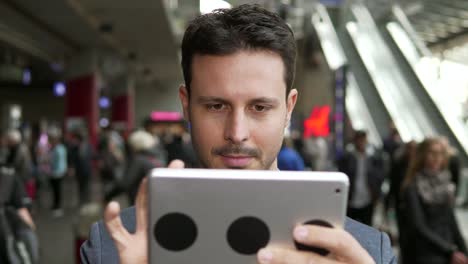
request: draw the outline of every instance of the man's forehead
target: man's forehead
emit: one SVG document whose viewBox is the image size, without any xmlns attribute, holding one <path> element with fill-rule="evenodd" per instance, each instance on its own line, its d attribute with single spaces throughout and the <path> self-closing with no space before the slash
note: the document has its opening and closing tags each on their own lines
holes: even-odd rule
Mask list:
<svg viewBox="0 0 468 264">
<path fill-rule="evenodd" d="M 232 52 L 220 54 L 211 54 L 197 53 L 193 54 L 193 60 L 197 58 L 213 58 L 226 57 L 238 55 L 255 56 L 253 55 L 267 54 L 270 56 L 278 56 L 278 58 L 282 58 L 281 57 L 278 53 L 271 50 L 265 49 L 250 49 L 246 48 L 244 49 L 240 49 Z"/>
<path fill-rule="evenodd" d="M 266 92 L 275 94 L 274 90 L 278 90 L 282 95 L 286 89 L 286 84 L 284 78 L 284 66 L 280 56 L 270 52 L 263 52 L 259 51 L 255 52 L 247 51 L 249 52 L 239 52 L 229 55 L 197 55 L 192 64 L 192 82 L 190 86 L 196 89 L 200 89 L 199 87 L 195 88 L 194 86 L 204 86 L 199 92 L 206 93 L 213 89 L 217 92 L 221 89 L 226 89 L 226 92 L 243 92 L 260 93 L 259 96 L 264 96 Z"/>
<path fill-rule="evenodd" d="M 267 61 L 271 64 L 276 63 L 278 67 L 284 68 L 282 59 L 280 55 L 272 51 L 266 50 L 240 50 L 235 52 L 226 54 L 194 54 L 192 61 L 192 73 L 195 65 L 201 63 L 208 64 L 222 64 L 226 65 L 230 64 L 232 65 L 241 64 L 245 64 L 245 62 L 256 63 L 263 63 Z"/>
</svg>

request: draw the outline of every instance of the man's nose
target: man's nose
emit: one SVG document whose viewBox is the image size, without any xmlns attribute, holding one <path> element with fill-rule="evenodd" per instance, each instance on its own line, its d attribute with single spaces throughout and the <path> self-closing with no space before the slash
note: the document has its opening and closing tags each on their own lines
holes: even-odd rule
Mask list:
<svg viewBox="0 0 468 264">
<path fill-rule="evenodd" d="M 229 116 L 227 120 L 225 125 L 224 138 L 234 144 L 239 144 L 248 140 L 250 135 L 249 136 L 249 132 L 248 119 L 243 111 L 233 111 Z"/>
</svg>

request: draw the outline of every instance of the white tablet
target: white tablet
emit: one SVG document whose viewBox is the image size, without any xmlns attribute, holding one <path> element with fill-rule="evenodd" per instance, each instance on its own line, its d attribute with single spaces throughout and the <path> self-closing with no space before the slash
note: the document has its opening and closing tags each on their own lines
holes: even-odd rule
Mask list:
<svg viewBox="0 0 468 264">
<path fill-rule="evenodd" d="M 292 230 L 297 224 L 306 223 L 332 226 L 336 228 L 343 228 L 345 219 L 349 184 L 347 175 L 335 172 L 304 172 L 200 169 L 154 169 L 151 173 L 148 186 L 149 190 L 149 259 L 151 264 L 180 264 L 195 263 L 252 264 L 257 263 L 256 254 L 259 249 L 271 244 L 276 244 L 303 249 L 292 240 Z"/>
</svg>

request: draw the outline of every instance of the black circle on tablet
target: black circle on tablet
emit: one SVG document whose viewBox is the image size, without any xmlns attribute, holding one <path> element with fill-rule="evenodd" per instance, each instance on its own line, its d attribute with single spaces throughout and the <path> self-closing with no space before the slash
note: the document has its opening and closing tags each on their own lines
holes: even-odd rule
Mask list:
<svg viewBox="0 0 468 264">
<path fill-rule="evenodd" d="M 197 237 L 197 228 L 195 223 L 189 216 L 179 213 L 170 213 L 161 217 L 156 223 L 154 227 L 154 236 L 159 245 L 164 248 L 171 251 L 181 251 L 186 249 L 190 247 L 195 241 Z"/>
<path fill-rule="evenodd" d="M 299 243 L 295 241 L 294 240 L 295 245 L 298 250 L 314 252 L 315 253 L 324 256 L 328 255 L 330 253 L 328 250 L 321 248 L 305 245 Z M 326 227 L 333 228 L 333 225 L 325 221 L 316 219 L 315 220 L 311 220 L 304 223 L 304 225 L 316 225 Z"/>
<path fill-rule="evenodd" d="M 236 220 L 232 223 L 228 229 L 227 234 L 227 239 L 228 243 L 234 251 L 241 254 L 248 255 L 256 254 L 259 250 L 267 245 L 270 239 L 270 232 L 267 225 L 261 220 L 257 218 L 248 216 L 249 217 L 242 217 Z"/>
</svg>

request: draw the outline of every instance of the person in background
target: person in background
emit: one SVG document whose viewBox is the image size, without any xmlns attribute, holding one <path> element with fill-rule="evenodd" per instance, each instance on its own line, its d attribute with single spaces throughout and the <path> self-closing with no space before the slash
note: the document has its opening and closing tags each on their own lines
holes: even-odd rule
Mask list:
<svg viewBox="0 0 468 264">
<path fill-rule="evenodd" d="M 384 140 L 383 145 L 383 149 L 389 156 L 392 163 L 393 163 L 394 159 L 395 153 L 402 145 L 402 141 L 399 133 L 394 123 L 392 121 L 389 125 L 389 133 L 385 139 Z"/>
<path fill-rule="evenodd" d="M 62 205 L 63 199 L 62 195 L 63 181 L 68 169 L 67 160 L 67 151 L 65 147 L 61 141 L 61 134 L 60 130 L 55 128 L 50 130 L 48 134 L 51 148 L 49 162 L 50 160 L 50 173 L 49 178 L 52 189 L 53 199 L 53 203 L 52 208 L 54 217 L 60 217 L 64 214 Z"/>
<path fill-rule="evenodd" d="M 304 142 L 304 154 L 310 161 L 311 169 L 314 171 L 326 171 L 330 169 L 329 158 L 329 146 L 327 141 L 324 137 L 320 136 L 312 136 L 305 139 Z"/>
<path fill-rule="evenodd" d="M 15 168 L 15 174 L 22 180 L 23 184 L 30 184 L 30 181 L 33 181 L 32 172 L 32 161 L 29 149 L 27 145 L 22 142 L 22 137 L 20 131 L 13 129 L 8 131 L 6 135 L 7 139 L 7 143 L 9 152 L 7 157 L 6 164 L 10 167 Z"/>
<path fill-rule="evenodd" d="M 460 186 L 461 168 L 461 162 L 458 153 L 457 149 L 452 146 L 449 141 L 447 137 L 441 137 L 441 139 L 442 143 L 447 150 L 448 156 L 448 169 L 451 175 L 451 179 L 455 186 L 455 196 L 456 196 Z"/>
<path fill-rule="evenodd" d="M 303 159 L 302 158 L 297 151 L 296 152 L 292 146 L 293 144 L 291 138 L 285 137 L 279 153 L 277 158 L 278 160 L 278 169 L 280 170 L 293 171 L 301 171 L 305 168 Z"/>
<path fill-rule="evenodd" d="M 7 223 L 4 222 L 0 224 L 0 230 L 3 230 L 0 234 L 0 263 L 8 263 L 9 261 L 7 256 L 6 249 L 8 242 L 3 240 L 8 238 L 3 229 L 7 226 L 12 229 L 8 231 L 15 233 L 18 239 L 24 242 L 28 255 L 24 258 L 29 259 L 30 263 L 38 263 L 39 255 L 39 244 L 36 233 L 36 226 L 32 217 L 28 209 L 31 205 L 31 200 L 28 196 L 20 178 L 16 177 L 14 169 L 2 166 L 0 168 L 0 209 L 6 211 L 6 210 L 13 209 L 17 217 L 4 219 L 5 220 L 11 220 Z"/>
<path fill-rule="evenodd" d="M 398 210 L 399 206 L 400 198 L 400 192 L 402 183 L 406 175 L 410 161 L 413 157 L 415 153 L 417 145 L 417 141 L 410 141 L 398 149 L 395 153 L 394 161 L 389 174 L 390 185 L 390 189 L 385 201 L 385 206 L 387 210 L 391 206 Z"/>
<path fill-rule="evenodd" d="M 50 156 L 51 147 L 49 141 L 49 137 L 46 128 L 39 128 L 37 139 L 34 149 L 34 153 L 36 170 L 36 180 L 37 186 L 36 199 L 37 203 L 40 207 L 44 207 L 42 197 L 48 194 L 48 184 L 51 172 Z"/>
<path fill-rule="evenodd" d="M 143 127 L 144 125 L 144 130 L 149 133 L 154 137 L 155 142 L 154 149 L 152 152 L 156 155 L 157 155 L 157 159 L 161 161 L 166 165 L 168 164 L 168 154 L 165 148 L 165 140 L 167 132 L 167 124 L 163 122 L 154 121 L 150 118 L 149 118 L 144 121 Z"/>
<path fill-rule="evenodd" d="M 385 211 L 385 217 L 387 217 L 386 221 L 387 220 L 391 219 L 389 213 L 392 207 L 394 209 L 398 232 L 398 241 L 400 245 L 404 242 L 404 236 L 406 232 L 405 228 L 406 228 L 402 221 L 403 217 L 403 213 L 400 205 L 401 201 L 400 193 L 402 184 L 405 177 L 406 176 L 410 161 L 414 157 L 417 145 L 417 141 L 410 141 L 405 144 L 397 150 L 395 152 L 393 164 L 388 175 L 390 184 L 389 192 L 387 194 L 384 201 Z"/>
<path fill-rule="evenodd" d="M 199 167 L 197 159 L 190 140 L 190 136 L 187 132 L 185 128 L 184 123 L 180 122 L 181 123 L 175 123 L 170 125 L 168 134 L 166 137 L 169 142 L 167 142 L 165 147 L 168 155 L 168 160 L 170 161 L 178 159 L 183 161 L 187 168 L 195 168 Z"/>
<path fill-rule="evenodd" d="M 69 159 L 71 163 L 70 165 L 74 170 L 75 177 L 78 183 L 79 202 L 80 206 L 82 206 L 90 201 L 90 187 L 92 172 L 92 164 L 93 152 L 92 147 L 87 138 L 84 131 L 75 131 L 72 135 L 70 150 Z"/>
<path fill-rule="evenodd" d="M 306 168 L 308 167 L 310 168 L 311 166 L 310 161 L 309 161 L 304 157 L 306 156 L 304 153 L 304 142 L 301 131 L 298 129 L 291 128 L 291 132 L 290 136 L 292 143 L 293 148 L 300 154 L 304 161 L 304 164 Z"/>
<path fill-rule="evenodd" d="M 116 188 L 118 189 L 123 180 L 126 163 L 125 156 L 125 147 L 123 141 L 121 137 L 117 132 L 112 130 L 107 130 L 109 131 L 105 131 L 100 143 L 100 154 L 99 152 L 100 160 L 100 174 L 102 181 L 104 197 L 104 201 L 107 202 L 114 197 Z"/>
<path fill-rule="evenodd" d="M 149 132 L 139 130 L 132 133 L 129 137 L 129 145 L 133 155 L 125 174 L 124 187 L 126 190 L 130 204 L 134 204 L 139 185 L 142 179 L 147 176 L 151 169 L 164 166 L 164 163 L 158 159 L 158 155 L 154 153 L 155 150 L 154 145 L 156 144 L 155 139 Z"/>
<path fill-rule="evenodd" d="M 6 165 L 7 160 L 8 156 L 8 145 L 6 135 L 2 134 L 0 134 L 0 166 Z"/>
<path fill-rule="evenodd" d="M 408 264 L 468 264 L 466 245 L 458 226 L 454 212 L 454 187 L 447 169 L 447 150 L 440 138 L 427 138 L 417 146 L 416 152 L 411 162 L 402 186 L 402 204 L 404 212 L 404 220 L 405 229 L 404 240 L 401 246 L 403 263 Z"/>
<path fill-rule="evenodd" d="M 338 169 L 349 177 L 350 183 L 349 195 L 348 212 L 349 217 L 368 225 L 372 225 L 372 219 L 375 206 L 377 201 L 380 197 L 381 193 L 381 187 L 385 174 L 383 160 L 376 153 L 373 149 L 368 147 L 367 138 L 367 133 L 361 130 L 355 132 L 352 146 L 346 152 L 338 162 Z"/>
</svg>

